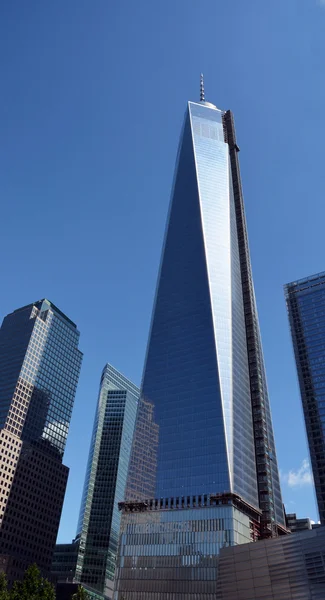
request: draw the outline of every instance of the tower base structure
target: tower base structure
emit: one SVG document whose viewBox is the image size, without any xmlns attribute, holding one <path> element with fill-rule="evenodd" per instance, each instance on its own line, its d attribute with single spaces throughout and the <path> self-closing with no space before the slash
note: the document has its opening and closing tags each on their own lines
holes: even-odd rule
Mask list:
<svg viewBox="0 0 325 600">
<path fill-rule="evenodd" d="M 221 548 L 258 541 L 261 531 L 261 511 L 247 503 L 237 494 L 226 493 L 222 494 L 168 498 L 139 502 L 123 502 L 118 505 L 122 513 L 120 545 L 117 561 L 116 584 L 114 600 L 181 600 L 185 597 L 189 600 L 214 600 L 217 592 L 218 557 Z"/>
</svg>

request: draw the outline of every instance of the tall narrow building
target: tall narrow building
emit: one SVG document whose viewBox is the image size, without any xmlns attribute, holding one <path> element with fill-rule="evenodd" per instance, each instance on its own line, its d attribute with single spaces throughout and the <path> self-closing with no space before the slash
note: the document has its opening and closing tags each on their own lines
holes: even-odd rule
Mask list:
<svg viewBox="0 0 325 600">
<path fill-rule="evenodd" d="M 319 512 L 321 523 L 325 525 L 325 342 L 325 273 L 320 273 L 285 285 L 285 293 L 300 388 L 312 466 Z"/>
<path fill-rule="evenodd" d="M 52 303 L 45 299 L 17 310 L 5 317 L 0 330 L 0 549 L 1 570 L 6 570 L 9 582 L 21 577 L 25 569 L 32 563 L 37 563 L 44 574 L 50 574 L 52 557 L 58 530 L 68 475 L 68 469 L 62 462 L 81 365 L 82 354 L 78 348 L 79 334 L 75 324 Z"/>
<path fill-rule="evenodd" d="M 201 102 L 188 102 L 180 143 L 147 351 L 125 502 L 121 506 L 123 515 L 116 598 L 127 600 L 161 600 L 199 597 L 212 600 L 216 592 L 216 558 L 221 547 L 286 533 L 257 313 L 252 278 L 238 159 L 238 149 L 232 113 L 222 111 L 204 99 L 203 81 L 201 81 Z"/>
<path fill-rule="evenodd" d="M 112 598 L 114 583 L 115 564 L 120 526 L 120 516 L 118 504 L 124 497 L 139 394 L 139 389 L 128 379 L 112 366 L 107 364 L 102 372 L 99 395 L 92 436 L 80 513 L 76 540 L 79 544 L 76 569 L 74 581 L 85 584 L 86 588 L 99 593 L 104 598 Z M 57 545 L 56 556 L 60 555 L 60 547 Z"/>
</svg>

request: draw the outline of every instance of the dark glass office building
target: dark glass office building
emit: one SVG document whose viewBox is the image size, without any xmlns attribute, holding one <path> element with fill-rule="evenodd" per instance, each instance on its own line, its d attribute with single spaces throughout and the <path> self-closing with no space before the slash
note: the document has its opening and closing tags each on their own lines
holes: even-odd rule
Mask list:
<svg viewBox="0 0 325 600">
<path fill-rule="evenodd" d="M 285 285 L 285 293 L 299 381 L 304 414 L 314 479 L 319 512 L 321 523 L 325 525 L 325 273 L 321 273 Z"/>
<path fill-rule="evenodd" d="M 62 464 L 62 460 L 81 366 L 82 355 L 78 348 L 79 334 L 75 324 L 50 302 L 44 299 L 17 310 L 5 317 L 0 330 L 0 505 L 0 560 L 10 582 L 20 577 L 29 564 L 36 562 L 45 574 L 49 574 L 57 534 L 68 475 L 68 468 Z"/>
<path fill-rule="evenodd" d="M 74 540 L 70 543 L 61 543 L 56 545 L 53 556 L 52 571 L 55 581 L 73 584 L 75 577 L 79 547 L 79 540 Z M 72 591 L 69 598 L 72 596 Z"/>
<path fill-rule="evenodd" d="M 252 278 L 238 159 L 238 148 L 232 114 L 204 101 L 203 93 L 199 103 L 188 102 L 180 143 L 147 351 L 125 502 L 121 507 L 123 514 L 116 597 L 120 600 L 213 599 L 216 592 L 216 558 L 221 547 L 272 536 L 286 531 L 283 510 L 257 313 Z"/>
<path fill-rule="evenodd" d="M 76 539 L 80 541 L 74 581 L 83 583 L 89 588 L 102 594 L 104 598 L 112 598 L 116 557 L 120 525 L 120 515 L 117 504 L 124 498 L 130 454 L 140 391 L 133 383 L 112 366 L 107 364 L 102 373 L 98 400 L 89 455 Z"/>
</svg>

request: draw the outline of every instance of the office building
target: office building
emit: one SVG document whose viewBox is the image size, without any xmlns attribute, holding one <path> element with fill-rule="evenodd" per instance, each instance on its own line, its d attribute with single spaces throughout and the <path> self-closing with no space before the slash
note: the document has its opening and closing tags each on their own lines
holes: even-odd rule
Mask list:
<svg viewBox="0 0 325 600">
<path fill-rule="evenodd" d="M 54 580 L 63 583 L 74 583 L 79 549 L 79 540 L 74 540 L 70 543 L 64 543 L 56 544 L 54 551 L 52 565 L 52 572 L 54 576 Z"/>
<path fill-rule="evenodd" d="M 312 523 L 310 519 L 308 518 L 297 518 L 296 514 L 294 513 L 289 513 L 291 514 L 286 514 L 286 521 L 287 527 L 290 531 L 292 533 L 301 532 L 299 531 L 307 530 L 311 530 L 312 528 Z"/>
<path fill-rule="evenodd" d="M 78 348 L 79 334 L 75 324 L 52 303 L 45 299 L 16 310 L 4 318 L 0 331 L 0 485 L 1 492 L 0 505 L 0 557 L 2 568 L 7 574 L 9 582 L 21 577 L 25 569 L 32 563 L 36 562 L 45 575 L 50 574 L 52 557 L 58 530 L 68 475 L 68 469 L 62 462 L 81 365 L 82 355 Z"/>
<path fill-rule="evenodd" d="M 325 387 L 325 273 L 321 273 L 285 285 L 285 292 L 297 369 L 306 427 L 320 519 L 321 523 L 325 525 Z"/>
<path fill-rule="evenodd" d="M 286 532 L 263 357 L 251 270 L 234 124 L 232 113 L 222 111 L 204 99 L 203 81 L 201 81 L 201 102 L 188 102 L 178 154 L 174 182 L 150 331 L 127 487 L 126 500 L 121 506 L 123 514 L 116 598 L 123 600 L 213 599 L 216 592 L 216 561 L 220 548 Z"/>
<path fill-rule="evenodd" d="M 316 529 L 298 532 L 294 534 L 278 538 L 259 541 L 255 544 L 247 544 L 235 547 L 228 547 L 221 550 L 218 568 L 218 587 L 215 600 L 325 600 L 325 527 L 320 527 Z"/>
<path fill-rule="evenodd" d="M 71 545 L 61 544 L 56 546 L 53 565 L 53 574 L 61 581 L 70 581 L 82 583 L 89 592 L 98 593 L 103 598 L 111 598 L 113 593 L 114 573 L 120 525 L 120 513 L 117 506 L 124 496 L 132 441 L 139 395 L 139 389 L 111 365 L 107 364 L 102 373 L 84 486 L 76 539 Z M 75 572 L 67 573 L 75 561 Z"/>
</svg>

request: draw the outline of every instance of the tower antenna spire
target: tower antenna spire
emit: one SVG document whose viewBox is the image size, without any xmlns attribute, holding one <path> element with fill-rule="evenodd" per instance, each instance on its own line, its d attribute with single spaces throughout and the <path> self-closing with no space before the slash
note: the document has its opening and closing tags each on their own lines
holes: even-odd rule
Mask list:
<svg viewBox="0 0 325 600">
<path fill-rule="evenodd" d="M 204 78 L 203 73 L 201 73 L 200 78 L 200 101 L 203 102 L 205 101 L 204 82 Z"/>
</svg>

